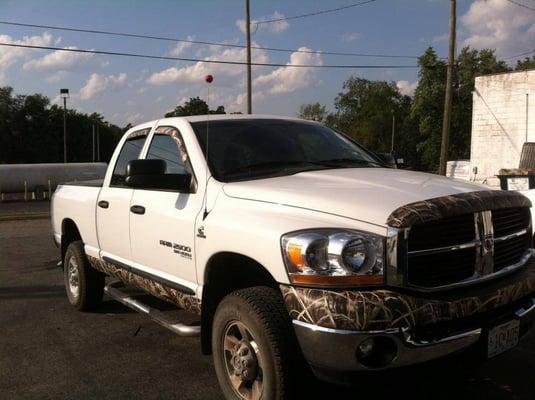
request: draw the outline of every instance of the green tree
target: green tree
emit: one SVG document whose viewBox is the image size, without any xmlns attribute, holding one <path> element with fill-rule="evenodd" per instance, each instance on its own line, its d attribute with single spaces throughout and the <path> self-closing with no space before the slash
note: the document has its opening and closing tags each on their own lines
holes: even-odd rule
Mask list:
<svg viewBox="0 0 535 400">
<path fill-rule="evenodd" d="M 171 117 L 190 116 L 195 115 L 218 114 L 225 114 L 225 110 L 223 106 L 219 106 L 214 110 L 209 110 L 208 104 L 203 100 L 198 97 L 194 97 L 196 98 L 191 98 L 182 105 L 177 105 L 174 110 L 169 112 L 165 114 L 165 117 Z"/>
<path fill-rule="evenodd" d="M 522 60 L 518 60 L 516 65 L 515 70 L 520 71 L 526 70 L 535 69 L 535 53 L 531 58 L 530 57 L 526 57 Z M 535 50 L 534 49 L 534 54 L 535 52 Z"/>
<path fill-rule="evenodd" d="M 299 118 L 320 122 L 324 122 L 328 115 L 328 113 L 325 106 L 321 105 L 318 101 L 314 103 L 301 105 L 298 115 Z"/>
<path fill-rule="evenodd" d="M 40 94 L 24 95 L 14 95 L 11 87 L 0 87 L 0 163 L 22 163 L 63 162 L 63 108 L 56 105 L 51 106 L 48 98 Z M 67 126 L 68 162 L 92 161 L 92 124 L 98 124 L 100 132 L 100 139 L 101 160 L 108 161 L 122 133 L 120 128 L 105 121 L 101 115 L 80 113 L 70 108 L 67 112 Z"/>
<path fill-rule="evenodd" d="M 416 146 L 416 150 L 419 154 L 422 167 L 429 170 L 437 167 L 439 158 L 443 107 L 446 76 L 446 63 L 440 59 L 432 48 L 428 48 L 418 60 L 419 69 L 418 78 L 418 84 L 415 91 L 411 108 L 411 117 L 417 124 L 419 132 L 421 136 Z"/>
<path fill-rule="evenodd" d="M 352 77 L 345 81 L 343 87 L 344 91 L 338 94 L 335 100 L 335 113 L 326 118 L 327 124 L 346 133 L 373 151 L 385 152 L 390 150 L 391 142 L 392 116 L 395 115 L 400 124 L 406 117 L 403 105 L 407 100 L 402 96 L 394 82 L 374 81 L 356 77 Z"/>
</svg>

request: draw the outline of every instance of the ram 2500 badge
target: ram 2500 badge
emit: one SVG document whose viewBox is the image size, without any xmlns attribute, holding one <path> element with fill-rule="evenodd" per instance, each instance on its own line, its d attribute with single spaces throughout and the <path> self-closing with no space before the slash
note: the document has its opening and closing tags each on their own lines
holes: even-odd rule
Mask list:
<svg viewBox="0 0 535 400">
<path fill-rule="evenodd" d="M 515 192 L 499 191 L 430 174 L 385 168 L 375 156 L 345 136 L 314 122 L 267 116 L 209 116 L 161 119 L 130 128 L 118 145 L 103 181 L 79 182 L 60 185 L 53 198 L 52 211 L 54 238 L 61 250 L 68 299 L 79 311 L 98 307 L 105 291 L 112 297 L 143 313 L 182 336 L 200 336 L 204 353 L 213 354 L 216 373 L 224 395 L 230 399 L 287 399 L 305 383 L 296 375 L 309 367 L 319 378 L 336 380 L 342 373 L 400 367 L 441 357 L 479 345 L 490 358 L 513 347 L 531 326 L 535 312 L 535 263 L 532 248 L 532 227 L 529 200 Z M 134 286 L 200 316 L 195 326 L 169 320 L 165 314 L 141 303 L 121 285 Z"/>
</svg>

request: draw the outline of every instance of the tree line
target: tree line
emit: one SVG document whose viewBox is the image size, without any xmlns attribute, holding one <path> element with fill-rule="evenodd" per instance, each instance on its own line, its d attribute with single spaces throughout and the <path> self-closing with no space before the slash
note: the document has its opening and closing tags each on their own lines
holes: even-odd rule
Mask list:
<svg viewBox="0 0 535 400">
<path fill-rule="evenodd" d="M 302 105 L 298 117 L 319 121 L 352 137 L 369 149 L 376 152 L 390 152 L 392 144 L 392 126 L 395 119 L 394 154 L 403 158 L 410 167 L 420 170 L 436 171 L 439 163 L 446 75 L 446 61 L 438 57 L 433 48 L 428 48 L 418 59 L 419 72 L 417 86 L 412 96 L 402 95 L 395 82 L 372 80 L 355 77 L 351 77 L 343 83 L 343 89 L 334 100 L 334 112 L 329 112 L 326 106 L 318 102 Z M 470 155 L 470 147 L 472 112 L 472 95 L 476 76 L 498 73 L 531 69 L 535 68 L 535 56 L 518 61 L 515 67 L 511 67 L 503 60 L 498 60 L 494 50 L 487 49 L 477 50 L 466 47 L 459 52 L 454 68 L 454 92 L 450 136 L 449 159 L 468 159 Z"/>
<path fill-rule="evenodd" d="M 428 48 L 418 59 L 418 83 L 413 96 L 403 95 L 394 82 L 366 79 L 354 76 L 345 81 L 341 91 L 334 100 L 334 110 L 330 112 L 318 102 L 301 106 L 299 117 L 316 120 L 344 132 L 374 152 L 389 152 L 392 144 L 391 140 L 392 122 L 395 117 L 395 130 L 394 149 L 397 156 L 403 157 L 408 165 L 415 169 L 433 171 L 438 168 L 446 73 L 446 61 L 438 57 L 433 48 Z M 40 94 L 16 95 L 11 87 L 0 87 L 0 163 L 24 163 L 63 162 L 63 108 L 50 103 L 48 98 Z M 472 109 L 472 94 L 475 76 L 495 73 L 524 70 L 535 68 L 535 56 L 518 61 L 514 68 L 497 58 L 493 49 L 475 50 L 465 46 L 460 52 L 455 63 L 454 96 L 452 116 L 449 159 L 469 159 Z M 79 162 L 92 161 L 92 126 L 97 126 L 100 133 L 100 160 L 108 162 L 118 141 L 131 124 L 122 128 L 108 122 L 98 113 L 86 114 L 73 109 L 67 109 L 68 149 L 67 156 L 69 162 Z M 211 111 L 207 103 L 198 97 L 194 97 L 165 114 L 166 117 L 226 113 L 222 105 Z"/>
<path fill-rule="evenodd" d="M 41 94 L 23 95 L 14 95 L 12 87 L 0 87 L 0 163 L 40 163 L 63 162 L 63 108 L 56 105 L 51 105 L 49 99 Z M 112 154 L 116 144 L 123 134 L 123 129 L 104 120 L 103 116 L 97 113 L 88 114 L 79 112 L 73 109 L 68 109 L 66 114 L 67 128 L 67 162 L 83 162 L 92 161 L 93 153 L 92 130 L 94 124 L 99 133 L 100 160 L 108 161 Z"/>
</svg>

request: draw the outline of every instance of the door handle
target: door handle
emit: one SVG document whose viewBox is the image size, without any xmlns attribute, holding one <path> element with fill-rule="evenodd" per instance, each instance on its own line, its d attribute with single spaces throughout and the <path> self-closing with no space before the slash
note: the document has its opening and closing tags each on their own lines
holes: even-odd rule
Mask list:
<svg viewBox="0 0 535 400">
<path fill-rule="evenodd" d="M 145 212 L 145 207 L 138 205 L 133 205 L 132 207 L 131 205 L 130 211 L 133 213 L 143 215 Z"/>
<path fill-rule="evenodd" d="M 107 209 L 109 206 L 109 202 L 104 200 L 102 200 L 98 202 L 98 206 L 102 208 Z"/>
</svg>

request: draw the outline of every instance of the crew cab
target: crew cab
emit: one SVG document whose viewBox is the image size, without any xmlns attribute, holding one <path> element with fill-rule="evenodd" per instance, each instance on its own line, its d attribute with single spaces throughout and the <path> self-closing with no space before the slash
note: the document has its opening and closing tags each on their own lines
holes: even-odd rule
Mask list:
<svg viewBox="0 0 535 400">
<path fill-rule="evenodd" d="M 297 376 L 307 369 L 322 379 L 337 380 L 348 372 L 379 370 L 420 363 L 478 346 L 491 358 L 515 346 L 531 327 L 535 314 L 535 268 L 530 201 L 520 194 L 454 180 L 437 175 L 385 167 L 376 156 L 345 135 L 312 121 L 259 115 L 214 115 L 162 119 L 133 127 L 120 139 L 103 180 L 60 184 L 51 201 L 54 239 L 61 251 L 67 297 L 78 310 L 92 310 L 101 303 L 104 292 L 183 336 L 200 336 L 204 354 L 213 354 L 216 373 L 225 397 L 231 399 L 288 399 L 308 384 Z M 128 294 L 128 287 L 135 287 L 199 316 L 197 325 L 169 321 L 165 315 Z"/>
</svg>

